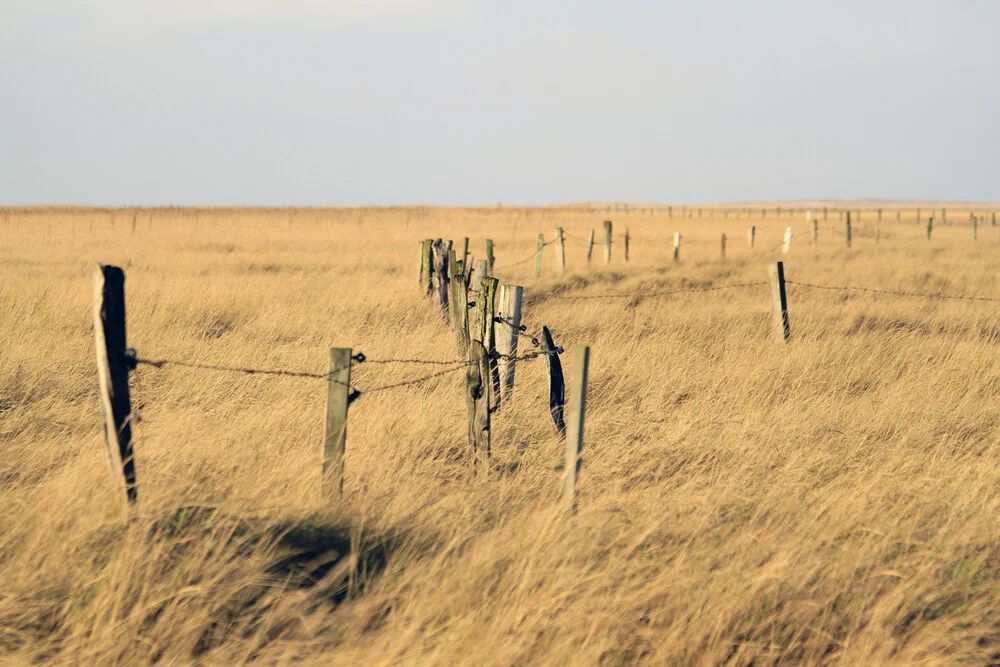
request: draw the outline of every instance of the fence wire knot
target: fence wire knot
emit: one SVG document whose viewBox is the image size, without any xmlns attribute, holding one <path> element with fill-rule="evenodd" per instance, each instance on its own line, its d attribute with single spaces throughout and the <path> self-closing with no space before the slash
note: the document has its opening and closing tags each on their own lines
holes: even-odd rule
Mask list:
<svg viewBox="0 0 1000 667">
<path fill-rule="evenodd" d="M 359 364 L 366 362 L 366 357 L 364 353 L 359 352 L 351 357 L 352 361 Z"/>
</svg>

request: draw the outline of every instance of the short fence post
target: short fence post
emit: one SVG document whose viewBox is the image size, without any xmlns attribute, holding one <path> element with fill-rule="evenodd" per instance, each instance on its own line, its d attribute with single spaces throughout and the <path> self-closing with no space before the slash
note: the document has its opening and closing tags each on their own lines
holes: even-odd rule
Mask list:
<svg viewBox="0 0 1000 667">
<path fill-rule="evenodd" d="M 605 265 L 609 264 L 611 260 L 612 230 L 612 221 L 608 220 L 603 223 L 605 235 L 604 255 Z"/>
<path fill-rule="evenodd" d="M 466 356 L 469 340 L 468 294 L 464 277 L 465 273 L 464 264 L 456 259 L 456 253 L 453 249 L 449 254 L 449 260 L 451 276 L 450 286 L 451 290 L 451 305 L 452 319 L 456 334 L 457 352 L 462 357 Z"/>
<path fill-rule="evenodd" d="M 489 467 L 491 431 L 490 376 L 488 355 L 480 341 L 471 341 L 468 353 L 468 366 L 466 378 L 466 394 L 468 413 L 468 439 L 476 471 L 480 476 L 488 473 Z"/>
<path fill-rule="evenodd" d="M 118 491 L 123 493 L 129 504 L 137 502 L 137 489 L 131 430 L 132 420 L 129 386 L 129 370 L 134 367 L 134 352 L 127 349 L 124 285 L 124 272 L 119 267 L 98 264 L 94 272 L 94 330 L 100 399 L 105 423 L 105 441 L 112 477 Z"/>
<path fill-rule="evenodd" d="M 934 216 L 930 216 L 927 224 L 926 233 L 927 241 L 930 243 L 933 229 Z"/>
<path fill-rule="evenodd" d="M 851 249 L 852 243 L 851 213 L 847 210 L 846 215 L 846 242 L 847 248 Z"/>
<path fill-rule="evenodd" d="M 448 254 L 452 244 L 450 240 L 446 245 L 440 238 L 434 242 L 434 247 L 433 281 L 437 292 L 439 304 L 444 319 L 448 321 L 449 286 L 448 263 Z"/>
<path fill-rule="evenodd" d="M 495 304 L 498 280 L 491 277 L 484 277 L 481 282 L 480 292 L 477 301 L 478 340 L 482 343 L 487 355 L 487 360 L 490 373 L 486 379 L 493 392 L 493 404 L 498 406 L 500 402 L 499 389 L 499 370 L 495 357 L 496 347 L 495 324 Z"/>
<path fill-rule="evenodd" d="M 565 246 L 563 228 L 560 227 L 556 229 L 555 240 L 555 244 L 556 260 L 560 273 L 565 272 Z"/>
<path fill-rule="evenodd" d="M 535 276 L 536 278 L 540 277 L 542 269 L 543 250 L 545 245 L 543 234 L 538 234 L 537 245 L 535 267 Z"/>
<path fill-rule="evenodd" d="M 818 220 L 814 220 L 813 223 L 812 238 L 812 242 L 813 246 L 818 247 L 818 233 L 819 229 Z"/>
<path fill-rule="evenodd" d="M 755 226 L 751 226 L 748 230 L 748 246 L 751 250 L 754 248 L 755 238 Z"/>
<path fill-rule="evenodd" d="M 629 233 L 628 228 L 626 228 L 624 238 L 624 259 L 627 263 L 629 260 L 629 255 L 630 237 Z"/>
<path fill-rule="evenodd" d="M 787 226 L 784 236 L 782 250 L 783 248 L 783 254 L 788 254 L 790 250 L 790 246 L 792 238 L 792 228 Z"/>
<path fill-rule="evenodd" d="M 546 363 L 547 373 L 549 381 L 549 409 L 558 435 L 565 435 L 564 409 L 565 405 L 565 391 L 564 378 L 558 354 L 561 350 L 555 346 L 549 327 L 543 327 L 542 334 L 542 350 Z"/>
<path fill-rule="evenodd" d="M 485 239 L 487 269 L 488 275 L 493 275 L 494 271 L 495 258 L 494 255 L 494 241 L 491 239 Z"/>
<path fill-rule="evenodd" d="M 590 347 L 575 347 L 572 352 L 573 364 L 568 407 L 568 421 L 566 425 L 565 473 L 563 488 L 563 501 L 570 512 L 576 512 L 577 489 L 582 460 L 588 374 Z"/>
<path fill-rule="evenodd" d="M 595 236 L 595 232 L 592 228 L 588 233 L 587 246 L 586 262 L 590 264 L 592 256 L 592 252 L 594 244 Z"/>
<path fill-rule="evenodd" d="M 424 296 L 429 296 L 433 291 L 433 239 L 426 239 L 420 243 L 420 285 L 421 291 Z"/>
<path fill-rule="evenodd" d="M 724 262 L 726 255 L 726 248 L 727 238 L 725 233 L 721 233 L 721 258 Z"/>
<path fill-rule="evenodd" d="M 680 254 L 681 236 L 680 232 L 675 232 L 674 239 L 674 243 L 673 260 L 675 263 L 679 262 Z"/>
<path fill-rule="evenodd" d="M 508 401 L 513 390 L 515 382 L 515 366 L 521 327 L 523 290 L 523 286 L 501 285 L 499 293 L 499 306 L 497 316 L 500 320 L 500 333 L 497 339 L 497 351 L 499 355 L 500 393 L 502 403 Z"/>
<path fill-rule="evenodd" d="M 978 218 L 973 215 L 972 220 L 972 240 L 975 241 L 977 240 L 978 228 Z"/>
<path fill-rule="evenodd" d="M 772 321 L 776 337 L 783 342 L 787 342 L 790 336 L 790 330 L 787 305 L 785 282 L 782 261 L 768 265 L 768 276 L 771 295 Z"/>
<path fill-rule="evenodd" d="M 339 498 L 343 490 L 344 468 L 348 406 L 350 399 L 350 377 L 352 350 L 348 348 L 331 348 L 328 381 L 328 398 L 325 424 L 324 453 L 322 469 L 322 484 L 324 497 Z"/>
</svg>

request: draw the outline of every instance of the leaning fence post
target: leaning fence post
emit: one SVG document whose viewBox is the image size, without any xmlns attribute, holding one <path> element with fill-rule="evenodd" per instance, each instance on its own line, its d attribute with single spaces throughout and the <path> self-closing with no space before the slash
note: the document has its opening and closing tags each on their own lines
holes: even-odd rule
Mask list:
<svg viewBox="0 0 1000 667">
<path fill-rule="evenodd" d="M 540 277 L 542 268 L 543 251 L 545 243 L 543 234 L 538 234 L 535 267 L 535 276 L 536 278 Z"/>
<path fill-rule="evenodd" d="M 556 261 L 560 272 L 565 272 L 565 245 L 563 227 L 556 228 L 555 237 L 555 243 Z"/>
<path fill-rule="evenodd" d="M 328 396 L 325 426 L 324 449 L 322 472 L 324 497 L 339 498 L 343 490 L 344 466 L 348 406 L 350 398 L 350 377 L 352 350 L 348 348 L 331 348 L 328 381 Z"/>
<path fill-rule="evenodd" d="M 469 346 L 466 382 L 466 394 L 468 413 L 468 439 L 477 474 L 484 475 L 488 472 L 489 467 L 491 431 L 491 415 L 488 356 L 482 344 L 478 341 L 472 341 Z"/>
<path fill-rule="evenodd" d="M 559 435 L 565 434 L 564 410 L 565 404 L 565 391 L 564 378 L 558 354 L 562 351 L 555 346 L 549 327 L 543 327 L 542 334 L 542 351 L 545 359 L 549 384 L 549 408 L 556 430 Z"/>
<path fill-rule="evenodd" d="M 464 264 L 456 259 L 456 253 L 453 249 L 449 254 L 449 268 L 451 275 L 450 289 L 451 293 L 450 303 L 453 322 L 456 334 L 457 350 L 459 355 L 465 357 L 468 348 L 469 340 L 468 296 L 464 277 L 465 273 Z"/>
<path fill-rule="evenodd" d="M 680 232 L 675 232 L 674 239 L 674 243 L 673 260 L 675 263 L 679 262 L 680 254 L 681 236 Z"/>
<path fill-rule="evenodd" d="M 782 261 L 768 265 L 768 276 L 771 295 L 772 321 L 776 337 L 783 342 L 787 342 L 790 336 L 790 331 L 788 315 L 785 282 Z"/>
<path fill-rule="evenodd" d="M 576 512 L 577 489 L 582 460 L 588 374 L 590 348 L 586 346 L 574 348 L 572 352 L 573 363 L 568 407 L 568 419 L 566 427 L 565 472 L 563 488 L 563 500 L 569 511 Z"/>
<path fill-rule="evenodd" d="M 850 211 L 846 211 L 846 242 L 847 248 L 851 248 L 852 244 L 852 240 L 851 215 Z"/>
<path fill-rule="evenodd" d="M 611 260 L 612 230 L 612 221 L 608 220 L 603 223 L 605 235 L 604 255 L 605 265 L 609 264 Z"/>
<path fill-rule="evenodd" d="M 587 245 L 587 249 L 586 260 L 588 264 L 591 262 L 593 246 L 594 246 L 595 232 L 592 228 L 588 234 Z"/>
<path fill-rule="evenodd" d="M 786 229 L 783 240 L 783 247 L 782 245 L 783 254 L 788 254 L 790 250 L 790 246 L 792 238 L 792 227 L 788 226 Z"/>
<path fill-rule="evenodd" d="M 628 228 L 626 228 L 624 238 L 624 259 L 627 263 L 629 260 L 629 255 L 630 237 L 629 233 Z"/>
<path fill-rule="evenodd" d="M 501 285 L 499 293 L 499 306 L 497 316 L 501 325 L 497 339 L 497 350 L 499 358 L 500 391 L 501 401 L 508 401 L 514 387 L 516 359 L 521 328 L 523 287 L 511 285 Z"/>
<path fill-rule="evenodd" d="M 748 246 L 751 250 L 754 248 L 755 236 L 755 226 L 751 226 L 748 230 Z"/>
<path fill-rule="evenodd" d="M 726 255 L 726 248 L 727 238 L 725 233 L 721 233 L 721 258 L 724 262 Z"/>
<path fill-rule="evenodd" d="M 127 349 L 124 286 L 124 272 L 119 267 L 98 264 L 94 272 L 94 329 L 100 399 L 105 422 L 105 442 L 114 484 L 130 504 L 137 501 L 136 473 L 133 453 L 131 427 L 132 417 L 129 388 L 129 370 L 134 367 L 134 351 Z"/>
</svg>

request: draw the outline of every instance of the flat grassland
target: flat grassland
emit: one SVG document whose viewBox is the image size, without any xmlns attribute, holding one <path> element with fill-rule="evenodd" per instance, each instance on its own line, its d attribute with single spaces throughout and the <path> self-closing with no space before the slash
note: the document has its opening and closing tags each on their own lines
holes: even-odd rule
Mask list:
<svg viewBox="0 0 1000 667">
<path fill-rule="evenodd" d="M 854 249 L 847 250 L 834 212 L 813 249 L 803 213 L 749 220 L 711 208 L 683 217 L 576 209 L 10 210 L 0 216 L 0 662 L 163 663 L 471 664 L 982 664 L 1000 657 L 1000 304 L 788 287 L 791 343 L 773 339 L 767 286 L 649 297 L 642 294 L 765 281 L 767 263 L 782 259 L 791 282 L 1000 298 L 1000 228 L 984 225 L 973 243 L 967 210 L 950 210 L 928 243 L 910 208 L 899 225 L 888 208 L 875 245 L 875 212 L 854 220 Z M 496 274 L 503 283 L 524 285 L 528 333 L 550 326 L 560 346 L 591 345 L 589 398 L 578 514 L 568 518 L 558 509 L 564 448 L 552 429 L 542 360 L 520 364 L 515 397 L 494 414 L 492 473 L 485 480 L 469 474 L 463 372 L 451 373 L 419 385 L 365 395 L 365 389 L 438 371 L 432 366 L 361 364 L 352 379 L 363 395 L 351 406 L 344 498 L 335 504 L 320 497 L 320 466 L 326 390 L 323 380 L 140 365 L 131 377 L 140 504 L 129 521 L 108 473 L 94 363 L 91 274 L 98 261 L 125 268 L 129 339 L 142 358 L 325 373 L 329 346 L 350 347 L 372 358 L 455 359 L 455 336 L 417 286 L 418 241 L 471 237 L 471 253 L 482 258 L 485 237 L 496 241 Z M 554 247 L 546 246 L 543 276 L 533 277 L 537 233 L 551 239 L 557 225 L 567 231 L 568 271 L 556 274 Z M 609 216 L 616 224 L 612 263 L 605 267 L 599 245 L 589 266 L 581 239 Z M 787 224 L 796 232 L 789 255 L 776 250 Z M 672 263 L 674 231 L 684 235 L 680 263 Z M 746 247 L 747 225 L 757 226 L 757 249 Z M 718 257 L 722 232 L 730 235 L 726 262 Z M 628 264 L 622 258 L 624 228 L 632 238 Z M 562 299 L 566 296 L 630 295 L 605 299 Z"/>
</svg>

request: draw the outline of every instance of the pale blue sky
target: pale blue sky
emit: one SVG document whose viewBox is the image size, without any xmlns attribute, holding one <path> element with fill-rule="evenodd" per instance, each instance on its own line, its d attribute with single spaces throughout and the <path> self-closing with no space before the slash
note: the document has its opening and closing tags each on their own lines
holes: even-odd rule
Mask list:
<svg viewBox="0 0 1000 667">
<path fill-rule="evenodd" d="M 540 204 L 584 200 L 699 202 L 821 198 L 900 198 L 1000 200 L 1000 3 L 995 0 L 690 0 L 686 2 L 510 0 L 0 0 L 0 204 L 44 203 L 122 205 Z"/>
</svg>

